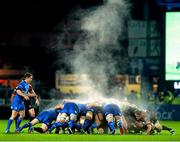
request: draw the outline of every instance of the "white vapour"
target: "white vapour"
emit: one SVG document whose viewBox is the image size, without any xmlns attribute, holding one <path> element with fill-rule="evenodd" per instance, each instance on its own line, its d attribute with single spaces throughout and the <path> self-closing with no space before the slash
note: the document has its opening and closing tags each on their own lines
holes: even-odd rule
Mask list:
<svg viewBox="0 0 180 142">
<path fill-rule="evenodd" d="M 123 35 L 125 25 L 125 18 L 127 17 L 128 13 L 129 4 L 123 0 L 108 0 L 101 6 L 92 9 L 85 13 L 84 14 L 81 21 L 81 30 L 84 33 L 80 35 L 74 46 L 74 50 L 70 56 L 65 61 L 69 60 L 73 68 L 75 74 L 79 74 L 86 73 L 89 77 L 88 83 L 89 88 L 86 88 L 86 97 L 93 98 L 93 99 L 107 93 L 108 84 L 107 83 L 110 76 L 121 71 L 116 69 L 117 62 L 124 59 L 119 55 L 118 60 L 114 58 L 114 52 L 119 52 L 122 48 L 119 43 L 119 40 L 125 38 L 125 35 Z M 100 76 L 103 81 L 99 82 L 93 79 Z M 117 54 L 116 57 L 117 59 Z"/>
</svg>

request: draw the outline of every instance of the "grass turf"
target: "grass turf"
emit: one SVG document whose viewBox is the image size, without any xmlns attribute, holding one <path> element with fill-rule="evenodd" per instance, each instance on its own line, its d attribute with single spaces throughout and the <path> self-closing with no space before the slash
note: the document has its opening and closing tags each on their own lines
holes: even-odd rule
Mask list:
<svg viewBox="0 0 180 142">
<path fill-rule="evenodd" d="M 161 131 L 163 132 L 159 135 L 144 135 L 146 134 L 138 135 L 132 135 L 128 134 L 126 135 L 122 135 L 122 136 L 118 134 L 113 135 L 107 134 L 102 135 L 98 134 L 90 134 L 92 135 L 84 134 L 71 134 L 73 135 L 65 134 L 41 134 L 37 133 L 29 134 L 27 133 L 27 129 L 25 129 L 22 133 L 18 134 L 14 133 L 14 123 L 12 124 L 11 133 L 7 134 L 4 133 L 7 124 L 7 120 L 0 120 L 0 127 L 1 125 L 0 134 L 0 141 L 4 141 L 2 142 L 9 141 L 7 142 L 16 141 L 42 141 L 44 142 L 49 141 L 53 142 L 54 141 L 180 141 L 180 122 L 178 121 L 162 121 L 161 123 L 173 128 L 176 132 L 176 135 L 172 135 L 167 131 Z M 23 121 L 23 123 L 27 122 L 28 121 Z"/>
</svg>

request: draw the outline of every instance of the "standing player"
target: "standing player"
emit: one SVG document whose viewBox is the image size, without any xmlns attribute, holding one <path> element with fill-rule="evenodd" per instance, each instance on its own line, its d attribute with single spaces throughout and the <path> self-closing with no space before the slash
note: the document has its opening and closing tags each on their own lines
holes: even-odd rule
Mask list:
<svg viewBox="0 0 180 142">
<path fill-rule="evenodd" d="M 29 86 L 28 95 L 29 99 L 28 100 L 24 100 L 25 107 L 25 111 L 27 111 L 29 115 L 30 119 L 31 122 L 35 117 L 35 110 L 34 106 L 36 105 L 39 106 L 39 99 L 38 94 L 37 96 L 31 85 L 30 83 Z M 19 126 L 17 122 L 17 117 L 18 119 L 19 115 L 15 118 L 16 130 L 17 128 L 18 130 Z M 12 101 L 13 99 L 16 94 L 16 92 L 17 88 L 16 87 L 12 94 Z M 31 131 L 29 128 L 29 132 L 31 133 Z M 24 78 L 21 79 L 24 80 Z"/>
<path fill-rule="evenodd" d="M 29 117 L 30 117 L 30 121 L 32 121 L 35 117 L 35 107 L 34 109 L 35 103 L 38 107 L 39 105 L 39 98 L 35 92 L 30 84 L 29 85 L 29 93 L 28 91 L 29 100 L 26 100 L 24 101 L 25 105 L 25 110 L 28 111 Z M 31 129 L 29 129 L 30 134 L 31 133 Z"/>
<path fill-rule="evenodd" d="M 17 127 L 21 126 L 20 125 L 20 124 L 25 116 L 25 110 L 24 99 L 27 100 L 29 100 L 28 94 L 29 88 L 29 84 L 32 82 L 33 76 L 31 73 L 25 73 L 23 77 L 25 79 L 21 81 L 16 88 L 16 94 L 13 99 L 11 107 L 12 111 L 11 117 L 9 118 L 7 126 L 5 133 L 9 133 L 10 129 L 10 127 L 13 121 L 17 116 L 19 113 L 19 117 L 17 119 Z"/>
</svg>

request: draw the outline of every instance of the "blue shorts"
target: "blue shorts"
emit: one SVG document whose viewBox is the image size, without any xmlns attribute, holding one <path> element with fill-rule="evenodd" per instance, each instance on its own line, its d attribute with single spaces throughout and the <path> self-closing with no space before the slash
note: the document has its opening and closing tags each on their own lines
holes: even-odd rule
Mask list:
<svg viewBox="0 0 180 142">
<path fill-rule="evenodd" d="M 73 114 L 78 115 L 79 111 L 77 104 L 73 103 L 68 103 L 70 102 L 66 103 L 65 102 L 63 109 L 62 108 L 61 113 L 66 113 L 68 115 Z"/>
<path fill-rule="evenodd" d="M 52 121 L 56 120 L 58 113 L 54 110 L 47 110 L 42 112 L 36 117 L 40 122 L 45 124 L 49 127 L 52 122 Z"/>
<path fill-rule="evenodd" d="M 11 109 L 14 110 L 18 112 L 24 110 L 25 110 L 24 100 L 18 95 L 16 95 L 13 100 L 12 102 Z"/>
<path fill-rule="evenodd" d="M 121 116 L 122 115 L 120 109 L 118 105 L 114 104 L 107 104 L 103 106 L 103 113 L 106 117 L 108 114 L 113 114 L 113 116 Z"/>
</svg>

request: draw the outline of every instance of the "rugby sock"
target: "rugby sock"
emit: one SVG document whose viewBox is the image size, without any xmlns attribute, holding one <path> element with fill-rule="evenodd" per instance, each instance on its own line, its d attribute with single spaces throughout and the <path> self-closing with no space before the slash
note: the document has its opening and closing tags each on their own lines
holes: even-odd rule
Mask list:
<svg viewBox="0 0 180 142">
<path fill-rule="evenodd" d="M 60 130 L 60 127 L 56 127 L 55 133 L 58 134 Z"/>
<path fill-rule="evenodd" d="M 114 122 L 109 122 L 108 125 L 112 133 L 112 131 L 115 131 L 115 126 Z"/>
<path fill-rule="evenodd" d="M 57 127 L 59 127 L 63 125 L 63 123 L 59 122 L 55 122 L 55 124 L 54 122 L 50 128 L 49 127 L 49 132 L 51 132 Z"/>
<path fill-rule="evenodd" d="M 162 125 L 162 130 L 166 130 L 170 131 L 172 129 L 164 125 Z"/>
<path fill-rule="evenodd" d="M 34 130 L 40 133 L 44 133 L 42 128 L 38 127 L 34 127 Z"/>
<path fill-rule="evenodd" d="M 124 129 L 125 128 L 121 127 L 120 130 L 121 135 L 125 134 L 124 133 Z"/>
<path fill-rule="evenodd" d="M 68 123 L 70 128 L 73 128 L 75 121 L 74 120 L 70 120 Z"/>
<path fill-rule="evenodd" d="M 100 125 L 96 123 L 93 123 L 90 128 L 92 128 L 93 129 L 98 127 Z"/>
<path fill-rule="evenodd" d="M 15 125 L 16 129 L 18 129 L 17 122 L 17 116 L 15 119 Z"/>
<path fill-rule="evenodd" d="M 85 131 L 86 130 L 90 122 L 90 120 L 89 119 L 85 119 L 84 123 L 82 127 Z"/>
<path fill-rule="evenodd" d="M 17 119 L 16 128 L 19 128 L 20 124 L 22 121 L 22 120 L 19 116 Z"/>
<path fill-rule="evenodd" d="M 67 123 L 65 122 L 64 124 L 63 122 L 61 126 L 63 130 L 64 129 L 67 127 Z"/>
<path fill-rule="evenodd" d="M 77 123 L 74 123 L 74 127 L 79 131 L 81 130 L 81 124 Z"/>
<path fill-rule="evenodd" d="M 32 124 L 30 122 L 26 123 L 25 125 L 23 125 L 21 129 L 27 128 L 28 127 L 32 127 Z"/>
<path fill-rule="evenodd" d="M 75 128 L 80 129 L 81 129 L 81 124 L 77 123 L 74 123 Z"/>
<path fill-rule="evenodd" d="M 7 130 L 9 130 L 11 125 L 13 121 L 13 119 L 9 118 L 7 128 Z"/>
<path fill-rule="evenodd" d="M 124 134 L 124 130 L 122 121 L 120 120 L 118 120 L 117 123 L 118 127 L 119 127 L 121 135 L 122 134 Z"/>
</svg>

